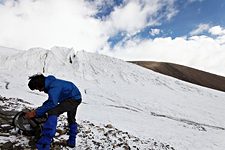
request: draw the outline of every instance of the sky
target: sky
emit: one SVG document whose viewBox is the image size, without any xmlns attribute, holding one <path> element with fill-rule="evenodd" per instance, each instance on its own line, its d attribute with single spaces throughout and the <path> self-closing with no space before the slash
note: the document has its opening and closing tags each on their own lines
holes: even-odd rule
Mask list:
<svg viewBox="0 0 225 150">
<path fill-rule="evenodd" d="M 222 70 L 225 64 L 220 62 L 224 60 L 225 54 L 225 0 L 0 0 L 0 46 L 26 50 L 35 47 L 40 47 L 48 49 L 55 46 L 59 46 L 99 53 L 126 60 L 142 60 L 159 61 L 176 63 L 219 74 L 221 70 L 217 70 L 213 69 L 215 65 L 221 65 Z"/>
</svg>

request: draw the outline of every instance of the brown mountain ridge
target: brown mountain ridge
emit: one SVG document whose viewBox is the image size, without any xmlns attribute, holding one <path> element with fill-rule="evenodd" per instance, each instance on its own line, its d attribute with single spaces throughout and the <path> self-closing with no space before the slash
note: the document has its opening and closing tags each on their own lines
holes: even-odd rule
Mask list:
<svg viewBox="0 0 225 150">
<path fill-rule="evenodd" d="M 141 66 L 152 70 L 159 73 L 173 77 L 181 80 L 195 84 L 206 87 L 221 91 L 225 92 L 225 77 L 214 74 L 196 69 L 189 67 L 181 65 L 170 63 L 163 62 L 145 61 L 128 61 L 130 62 Z"/>
</svg>

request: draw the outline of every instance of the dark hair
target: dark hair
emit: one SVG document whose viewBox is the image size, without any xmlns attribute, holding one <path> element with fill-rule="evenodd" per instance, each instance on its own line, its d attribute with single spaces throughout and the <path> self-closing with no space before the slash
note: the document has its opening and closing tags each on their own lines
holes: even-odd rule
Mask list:
<svg viewBox="0 0 225 150">
<path fill-rule="evenodd" d="M 45 76 L 42 74 L 36 74 L 34 75 L 29 77 L 29 81 L 30 80 L 28 84 L 29 88 L 32 90 L 44 88 L 45 84 Z"/>
</svg>

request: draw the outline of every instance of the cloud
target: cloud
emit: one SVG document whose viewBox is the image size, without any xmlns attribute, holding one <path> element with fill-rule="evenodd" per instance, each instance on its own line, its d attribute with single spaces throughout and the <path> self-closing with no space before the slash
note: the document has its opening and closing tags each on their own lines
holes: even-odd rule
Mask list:
<svg viewBox="0 0 225 150">
<path fill-rule="evenodd" d="M 170 62 L 188 66 L 203 70 L 221 75 L 225 75 L 224 69 L 225 64 L 224 60 L 225 56 L 224 48 L 225 50 L 225 44 L 222 44 L 215 39 L 207 36 L 203 36 L 178 37 L 173 39 L 170 37 L 160 38 L 141 40 L 137 38 L 130 40 L 125 43 L 116 45 L 113 50 L 109 51 L 103 51 L 105 54 L 125 60 L 144 60 L 155 61 Z"/>
<path fill-rule="evenodd" d="M 149 33 L 149 34 L 153 36 L 157 35 L 161 32 L 160 29 L 151 29 Z"/>
<path fill-rule="evenodd" d="M 209 30 L 209 34 L 210 33 L 215 36 L 217 36 L 216 39 L 217 42 L 221 44 L 225 44 L 225 28 L 224 28 L 220 26 L 213 26 L 215 27 L 211 27 Z"/>
<path fill-rule="evenodd" d="M 115 9 L 110 15 L 107 19 L 107 22 L 114 33 L 120 31 L 131 33 L 135 33 L 143 28 L 147 26 L 153 26 L 161 24 L 162 20 L 169 20 L 174 16 L 176 15 L 178 11 L 176 10 L 174 6 L 175 0 L 169 0 L 165 1 L 161 0 L 152 0 L 154 1 L 144 0 L 140 1 L 136 0 L 127 0 L 125 4 L 121 6 L 115 8 Z"/>
<path fill-rule="evenodd" d="M 12 47 L 20 49 L 27 49 L 38 46 L 39 47 L 49 48 L 56 45 L 60 46 L 73 47 L 79 49 L 87 49 L 91 51 L 94 51 L 100 47 L 107 41 L 108 37 L 104 32 L 104 25 L 98 20 L 92 17 L 91 16 L 96 12 L 88 4 L 83 1 L 65 0 L 47 0 L 49 1 L 42 0 L 38 0 L 34 1 L 30 0 L 23 0 L 19 1 L 7 0 L 4 5 L 0 5 L 0 17 L 1 21 L 0 28 L 0 45 L 5 46 Z"/>
<path fill-rule="evenodd" d="M 197 28 L 190 32 L 190 35 L 198 35 L 204 32 L 205 31 L 206 31 L 210 28 L 209 24 L 199 24 Z"/>
<path fill-rule="evenodd" d="M 219 35 L 217 36 L 225 35 L 225 28 L 223 28 L 220 26 L 215 26 L 209 29 L 209 33 L 211 33 L 213 35 Z"/>
<path fill-rule="evenodd" d="M 145 0 L 126 0 L 120 5 L 115 5 L 111 12 L 102 20 L 94 17 L 98 12 L 100 7 L 107 5 L 113 6 L 114 2 L 111 0 L 107 1 L 103 0 L 96 1 L 82 0 L 18 0 L 4 0 L 0 5 L 0 18 L 1 22 L 0 27 L 0 45 L 20 49 L 28 49 L 32 47 L 37 47 L 50 48 L 55 45 L 60 46 L 73 47 L 78 50 L 97 51 L 107 45 L 107 40 L 119 32 L 123 31 L 130 35 L 137 33 L 146 26 L 153 26 L 161 23 L 162 20 L 168 20 L 175 15 L 177 11 L 174 7 L 174 0 L 151 0 L 153 1 Z"/>
</svg>

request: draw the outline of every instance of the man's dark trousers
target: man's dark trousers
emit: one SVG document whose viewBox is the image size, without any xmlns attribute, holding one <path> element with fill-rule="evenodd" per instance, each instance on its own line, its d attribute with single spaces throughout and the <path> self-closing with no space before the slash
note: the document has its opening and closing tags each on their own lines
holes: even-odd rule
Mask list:
<svg viewBox="0 0 225 150">
<path fill-rule="evenodd" d="M 73 123 L 76 123 L 76 119 L 75 118 L 77 110 L 77 108 L 81 102 L 81 100 L 77 100 L 67 99 L 69 100 L 65 100 L 58 105 L 54 108 L 50 110 L 47 112 L 49 116 L 50 115 L 55 115 L 59 116 L 61 114 L 65 112 L 67 112 L 68 122 L 69 125 Z"/>
<path fill-rule="evenodd" d="M 69 132 L 69 138 L 67 141 L 68 146 L 73 147 L 75 147 L 75 142 L 77 131 L 77 126 L 75 116 L 76 116 L 77 108 L 81 102 L 81 100 L 77 100 L 69 99 L 67 100 L 65 100 L 55 107 L 47 112 L 48 114 L 48 118 L 46 122 L 44 123 L 43 128 L 42 135 L 40 139 L 38 140 L 37 145 L 38 150 L 45 150 L 45 146 L 48 149 L 47 147 L 50 147 L 51 142 L 53 137 L 54 137 L 56 130 L 57 121 L 57 117 L 61 114 L 65 112 L 67 112 L 67 114 L 68 118 L 67 118 L 70 129 Z"/>
</svg>

